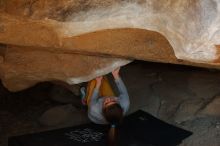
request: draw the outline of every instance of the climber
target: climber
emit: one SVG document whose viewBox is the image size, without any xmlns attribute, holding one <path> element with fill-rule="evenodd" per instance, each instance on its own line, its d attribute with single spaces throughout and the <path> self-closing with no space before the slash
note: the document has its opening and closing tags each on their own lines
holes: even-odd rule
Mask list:
<svg viewBox="0 0 220 146">
<path fill-rule="evenodd" d="M 82 98 L 83 103 L 88 105 L 88 116 L 91 121 L 97 124 L 109 124 L 111 128 L 110 128 L 108 136 L 109 145 L 116 145 L 116 128 L 122 121 L 123 117 L 127 112 L 128 111 L 130 102 L 126 87 L 125 86 L 121 78 L 120 77 L 119 73 L 120 67 L 112 72 L 112 74 L 114 78 L 119 91 L 119 96 L 115 96 L 115 95 L 108 81 L 107 77 L 98 77 L 94 80 L 90 81 L 87 87 L 87 95 Z"/>
</svg>

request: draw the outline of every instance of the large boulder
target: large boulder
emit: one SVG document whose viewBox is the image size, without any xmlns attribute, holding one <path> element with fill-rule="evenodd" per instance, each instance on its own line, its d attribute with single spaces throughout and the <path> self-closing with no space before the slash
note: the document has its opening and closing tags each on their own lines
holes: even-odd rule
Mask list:
<svg viewBox="0 0 220 146">
<path fill-rule="evenodd" d="M 214 68 L 219 68 L 220 31 L 220 2 L 217 0 L 211 0 L 207 1 L 201 0 L 170 0 L 159 2 L 152 0 L 137 0 L 133 1 L 111 0 L 61 0 L 13 0 L 9 1 L 5 0 L 0 0 L 0 43 L 8 45 L 3 51 L 0 51 L 0 76 L 5 86 L 12 91 L 22 90 L 42 81 L 55 80 L 61 80 L 73 84 L 82 82 L 110 72 L 117 67 L 127 64 L 131 60 L 135 59 L 149 61 L 190 65 Z"/>
</svg>

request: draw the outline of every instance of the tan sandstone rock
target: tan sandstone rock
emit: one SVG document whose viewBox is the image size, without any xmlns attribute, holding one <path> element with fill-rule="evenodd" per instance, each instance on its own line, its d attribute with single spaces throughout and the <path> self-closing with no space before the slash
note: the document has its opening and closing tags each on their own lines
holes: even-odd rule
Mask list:
<svg viewBox="0 0 220 146">
<path fill-rule="evenodd" d="M 1 0 L 0 5 L 0 43 L 13 45 L 18 49 L 7 48 L 7 52 L 1 53 L 0 72 L 1 78 L 5 86 L 13 91 L 21 90 L 42 81 L 61 80 L 72 84 L 79 83 L 110 72 L 115 68 L 126 64 L 131 60 L 135 59 L 149 61 L 190 65 L 214 68 L 219 68 L 220 31 L 220 2 L 216 0 L 202 1 L 204 0 L 168 0 L 159 3 L 153 0 L 137 0 L 133 1 L 111 0 L 90 0 L 86 1 L 78 0 L 40 0 L 36 1 L 28 0 Z"/>
<path fill-rule="evenodd" d="M 212 62 L 218 58 L 219 40 L 220 35 L 219 30 L 220 21 L 219 10 L 219 1 L 213 0 L 208 1 L 198 0 L 187 0 L 183 2 L 182 0 L 170 0 L 159 3 L 153 0 L 127 1 L 111 1 L 111 3 L 107 5 L 101 1 L 91 0 L 86 3 L 83 3 L 78 0 L 57 2 L 57 5 L 50 0 L 46 1 L 26 1 L 18 0 L 16 6 L 20 4 L 23 8 L 18 9 L 18 11 L 23 11 L 23 15 L 18 12 L 17 18 L 11 15 L 5 16 L 1 16 L 2 26 L 2 36 L 10 36 L 13 38 L 7 41 L 3 38 L 0 38 L 1 42 L 6 42 L 16 44 L 21 44 L 22 38 L 10 35 L 17 32 L 19 31 L 24 40 L 24 45 L 35 45 L 38 41 L 33 42 L 32 39 L 33 33 L 37 33 L 35 37 L 39 38 L 39 45 L 52 47 L 50 40 L 47 45 L 42 39 L 54 40 L 46 37 L 48 35 L 59 40 L 59 45 L 55 47 L 63 47 L 63 38 L 69 38 L 83 34 L 107 29 L 130 28 L 136 28 L 160 32 L 170 43 L 174 51 L 177 58 L 197 62 Z M 26 8 L 33 12 L 28 15 L 25 14 Z M 14 13 L 9 10 L 7 9 L 4 11 L 14 15 Z M 6 7 L 10 6 L 11 2 L 6 2 Z M 21 19 L 21 16 L 28 16 L 27 19 Z M 30 42 L 25 39 L 28 35 L 30 38 Z M 77 4 L 83 7 L 75 9 Z M 45 39 L 43 36 L 38 34 L 45 34 Z M 22 29 L 22 24 L 26 29 Z M 33 18 L 36 20 L 32 20 L 28 18 Z M 58 14 L 55 16 L 52 14 Z M 63 20 L 59 18 L 61 16 Z"/>
<path fill-rule="evenodd" d="M 77 54 L 72 54 L 58 53 L 60 54 L 50 52 L 42 51 L 34 50 L 36 51 L 27 51 L 24 49 L 17 47 L 8 47 L 4 57 L 4 62 L 0 64 L 1 78 L 3 83 L 9 90 L 14 91 L 18 91 L 29 87 L 34 85 L 39 82 L 48 81 L 54 81 L 59 80 L 71 84 L 75 84 L 91 80 L 96 76 L 99 76 L 110 72 L 118 67 L 125 65 L 131 61 L 114 58 L 109 58 L 88 56 Z"/>
</svg>

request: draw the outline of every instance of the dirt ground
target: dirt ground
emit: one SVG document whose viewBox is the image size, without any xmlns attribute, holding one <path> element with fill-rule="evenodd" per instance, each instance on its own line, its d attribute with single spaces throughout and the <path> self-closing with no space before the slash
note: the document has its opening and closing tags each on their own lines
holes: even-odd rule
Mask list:
<svg viewBox="0 0 220 146">
<path fill-rule="evenodd" d="M 121 68 L 121 75 L 127 87 L 131 102 L 130 113 L 139 109 L 144 110 L 159 118 L 177 126 L 195 132 L 192 136 L 183 141 L 182 146 L 220 146 L 220 86 L 220 71 L 174 65 L 136 61 Z M 1 84 L 0 89 L 0 146 L 7 146 L 7 140 L 10 136 L 36 132 L 76 125 L 88 122 L 86 111 L 80 106 L 80 98 L 65 88 L 47 82 L 45 83 L 41 83 L 29 89 L 20 92 L 12 93 L 8 91 Z M 42 125 L 42 114 L 49 109 L 55 108 L 59 106 L 66 107 L 71 107 L 71 113 L 66 115 L 66 120 L 59 123 L 53 123 L 54 117 L 50 115 L 46 115 L 46 119 L 49 126 Z M 52 110 L 56 116 L 55 120 L 59 121 L 60 118 L 64 115 L 56 110 Z M 64 100 L 56 99 L 60 97 Z"/>
</svg>

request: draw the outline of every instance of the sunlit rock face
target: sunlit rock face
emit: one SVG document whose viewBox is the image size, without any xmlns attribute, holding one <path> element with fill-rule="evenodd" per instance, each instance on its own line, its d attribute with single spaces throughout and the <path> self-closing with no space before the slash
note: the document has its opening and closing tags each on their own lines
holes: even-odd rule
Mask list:
<svg viewBox="0 0 220 146">
<path fill-rule="evenodd" d="M 14 46 L 8 46 L 7 50 L 4 55 L 4 60 L 0 66 L 1 78 L 3 83 L 9 90 L 14 91 L 18 91 L 27 88 L 36 84 L 40 82 L 47 81 L 61 81 L 66 82 L 70 84 L 75 84 L 91 80 L 95 77 L 100 75 L 106 74 L 119 67 L 127 64 L 131 61 L 118 58 L 98 57 L 89 56 L 78 54 L 74 54 L 56 53 L 36 50 L 34 51 L 26 51 L 30 48 L 25 48 Z"/>
<path fill-rule="evenodd" d="M 127 64 L 132 59 L 180 64 L 219 68 L 220 30 L 220 0 L 168 0 L 159 2 L 154 0 L 87 0 L 39 0 L 35 1 L 29 0 L 0 0 L 0 7 L 1 11 L 0 18 L 0 43 L 10 45 L 3 49 L 6 51 L 1 51 L 0 63 L 1 78 L 5 86 L 14 91 L 21 90 L 35 84 L 40 81 L 57 80 L 67 81 L 71 84 L 87 81 L 97 76 L 105 74 L 111 71 L 115 68 Z M 65 60 L 53 59 L 57 61 L 54 65 L 48 67 L 49 58 L 58 58 L 66 55 L 70 58 Z M 42 68 L 37 72 L 32 70 L 28 73 L 24 72 L 20 64 L 24 65 L 28 71 L 29 67 L 38 66 Z M 14 84 L 18 80 L 22 85 L 18 86 Z M 76 74 L 75 67 L 80 68 Z M 82 62 L 88 62 L 85 67 Z M 71 56 L 75 60 L 71 63 Z M 57 67 L 56 63 L 64 68 Z M 59 74 L 65 74 L 61 78 Z M 48 66 L 46 70 L 44 66 Z M 79 60 L 75 61 L 76 57 Z M 47 76 L 42 75 L 47 73 Z"/>
</svg>

